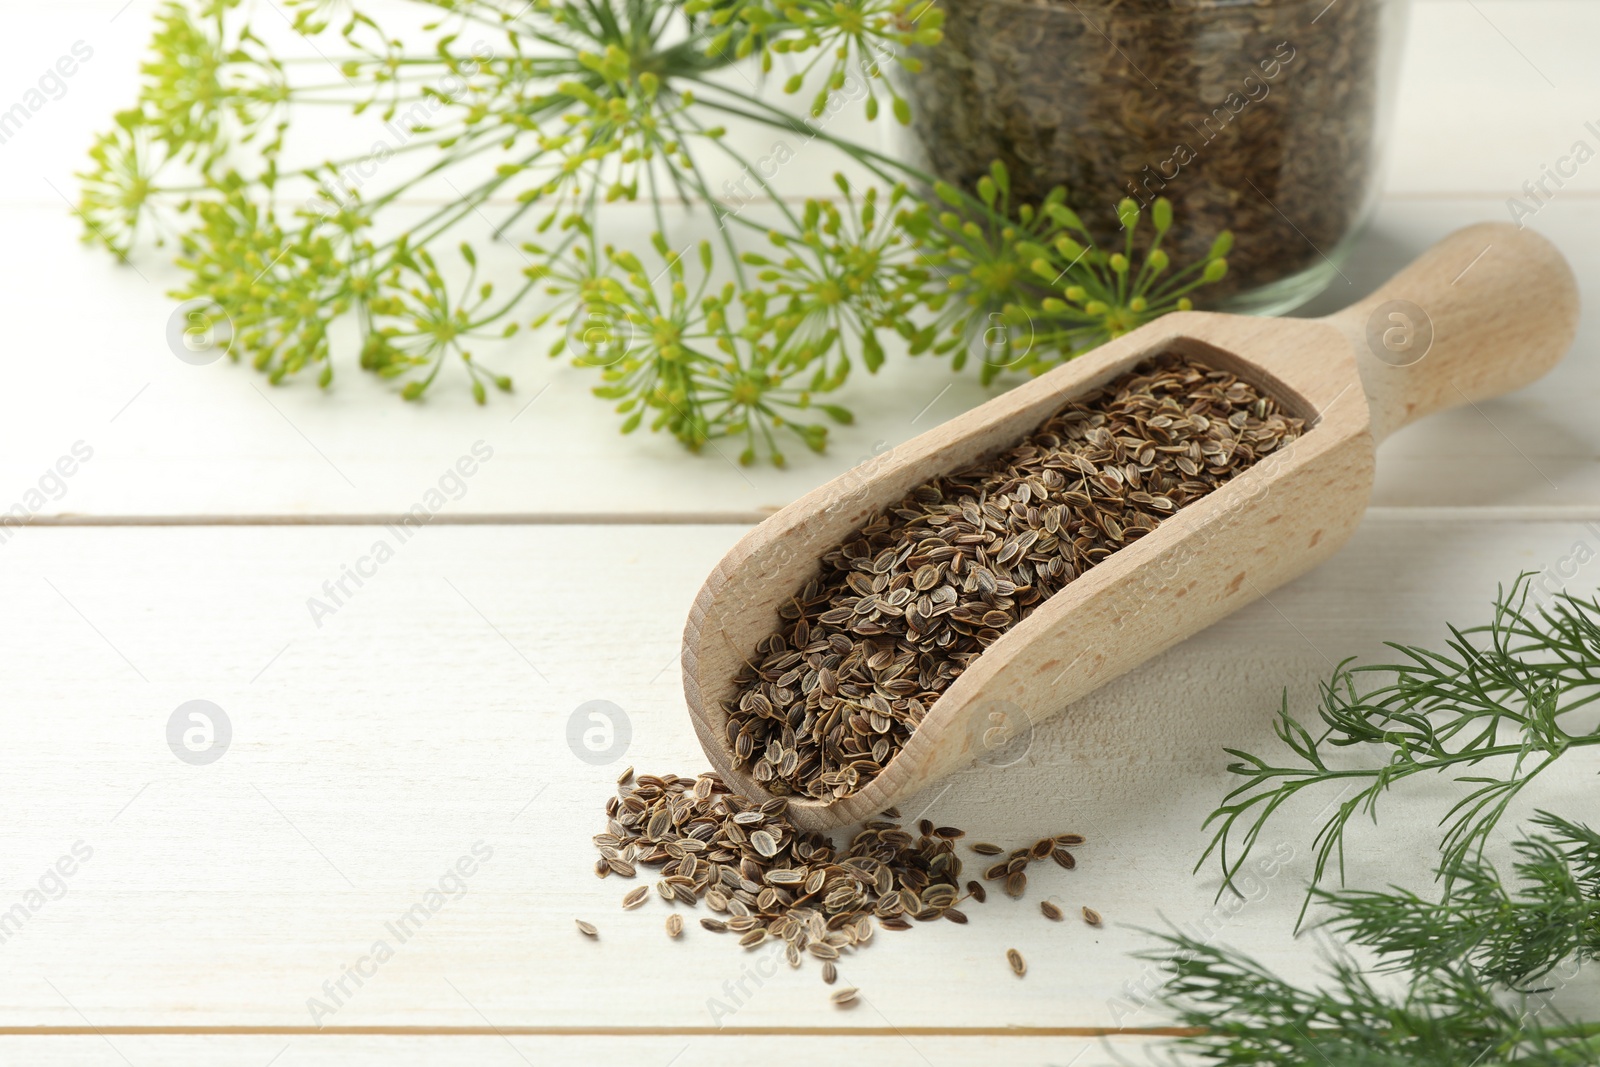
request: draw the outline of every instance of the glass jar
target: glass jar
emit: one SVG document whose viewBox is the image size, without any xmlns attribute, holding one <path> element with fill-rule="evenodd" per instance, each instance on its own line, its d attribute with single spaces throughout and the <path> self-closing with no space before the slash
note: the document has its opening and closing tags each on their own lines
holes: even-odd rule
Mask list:
<svg viewBox="0 0 1600 1067">
<path fill-rule="evenodd" d="M 1038 202 L 1057 184 L 1099 242 L 1119 232 L 1115 205 L 1127 196 L 1146 206 L 1163 196 L 1174 204 L 1175 224 L 1164 243 L 1179 267 L 1201 259 L 1220 230 L 1234 231 L 1228 278 L 1194 293 L 1200 305 L 1265 314 L 1283 313 L 1312 297 L 1332 279 L 1374 206 L 1408 5 L 1406 0 L 938 0 L 946 15 L 942 44 L 918 51 L 925 70 L 904 80 L 912 104 L 914 152 L 931 175 L 971 189 L 997 159 L 1009 169 L 1015 201 Z"/>
</svg>

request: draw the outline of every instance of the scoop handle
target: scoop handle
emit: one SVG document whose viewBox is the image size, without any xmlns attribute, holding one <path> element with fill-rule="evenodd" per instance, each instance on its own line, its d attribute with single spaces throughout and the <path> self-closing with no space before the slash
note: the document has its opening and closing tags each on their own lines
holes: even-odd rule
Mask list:
<svg viewBox="0 0 1600 1067">
<path fill-rule="evenodd" d="M 1508 223 L 1483 223 L 1461 229 L 1439 242 L 1370 296 L 1327 320 L 1345 332 L 1355 347 L 1360 375 L 1371 407 L 1373 437 L 1380 441 L 1404 425 L 1433 412 L 1503 394 L 1530 384 L 1554 366 L 1570 347 L 1576 332 L 1579 308 L 1577 284 L 1566 260 L 1546 237 Z"/>
</svg>

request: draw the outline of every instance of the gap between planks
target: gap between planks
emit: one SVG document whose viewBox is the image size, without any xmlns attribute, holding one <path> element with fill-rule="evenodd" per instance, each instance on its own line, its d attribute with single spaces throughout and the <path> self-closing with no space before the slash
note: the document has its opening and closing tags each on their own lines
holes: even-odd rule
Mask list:
<svg viewBox="0 0 1600 1067">
<path fill-rule="evenodd" d="M 378 526 L 406 524 L 414 515 L 376 513 L 372 514 L 311 514 L 39 515 L 22 524 L 0 524 L 12 529 L 28 526 L 49 527 Z M 532 526 L 755 525 L 777 511 L 773 508 L 758 511 L 630 513 L 496 513 L 437 515 L 425 525 L 452 526 Z M 1583 523 L 1600 522 L 1600 505 L 1510 505 L 1506 506 L 1374 506 L 1366 509 L 1366 520 L 1380 522 L 1464 522 Z"/>
<path fill-rule="evenodd" d="M 210 1026 L 8 1026 L 0 1027 L 0 1037 L 31 1036 L 342 1036 L 463 1037 L 486 1036 L 603 1037 L 704 1036 L 889 1037 L 1019 1037 L 1024 1038 L 1155 1037 L 1162 1038 L 1194 1036 L 1203 1032 L 1200 1028 L 1172 1027 L 1129 1028 L 993 1026 L 989 1027 L 799 1026 L 637 1026 L 385 1026 L 381 1025 L 323 1026 L 220 1025 Z"/>
</svg>

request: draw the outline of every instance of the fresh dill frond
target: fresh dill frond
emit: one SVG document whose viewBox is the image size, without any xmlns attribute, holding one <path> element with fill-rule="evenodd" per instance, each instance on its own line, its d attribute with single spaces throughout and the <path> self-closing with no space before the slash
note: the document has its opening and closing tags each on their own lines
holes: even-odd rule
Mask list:
<svg viewBox="0 0 1600 1067">
<path fill-rule="evenodd" d="M 1600 600 L 1561 593 L 1542 604 L 1532 603 L 1528 574 L 1498 594 L 1490 623 L 1463 629 L 1452 627 L 1446 651 L 1390 643 L 1403 658 L 1387 665 L 1342 665 L 1322 687 L 1321 728 L 1315 733 L 1291 714 L 1286 694 L 1274 728 L 1289 754 L 1269 757 L 1232 749 L 1228 772 L 1244 780 L 1205 821 L 1215 832 L 1197 867 L 1215 854 L 1230 882 L 1259 840 L 1263 829 L 1286 805 L 1304 796 L 1350 794 L 1336 805 L 1315 838 L 1314 887 L 1335 870 L 1342 881 L 1345 832 L 1357 815 L 1377 819 L 1380 804 L 1415 777 L 1444 778 L 1457 784 L 1460 794 L 1443 820 L 1439 874 L 1447 892 L 1460 879 L 1465 864 L 1476 858 L 1513 800 L 1563 756 L 1576 749 L 1600 746 L 1600 726 L 1583 713 L 1600 698 Z"/>
<path fill-rule="evenodd" d="M 1590 966 L 1600 955 L 1600 831 L 1579 819 L 1541 810 L 1513 834 L 1510 878 L 1485 857 L 1485 845 L 1517 798 L 1562 758 L 1600 743 L 1591 706 L 1600 687 L 1600 601 L 1562 594 L 1535 605 L 1528 574 L 1499 594 L 1488 625 L 1452 630 L 1447 652 L 1391 644 L 1405 658 L 1386 667 L 1341 666 L 1323 690 L 1321 731 L 1314 734 L 1282 708 L 1277 732 L 1295 758 L 1269 759 L 1234 750 L 1230 771 L 1246 779 L 1206 821 L 1219 825 L 1205 857 L 1218 856 L 1230 884 L 1266 826 L 1304 792 L 1358 788 L 1317 831 L 1315 876 L 1306 902 L 1319 904 L 1317 932 L 1340 944 L 1323 950 L 1324 979 L 1310 987 L 1288 981 L 1244 954 L 1179 931 L 1156 935 L 1162 943 L 1141 954 L 1169 976 L 1156 998 L 1191 1031 L 1168 1044 L 1181 1063 L 1449 1067 L 1600 1064 L 1600 1013 L 1591 1002 L 1577 1019 L 1560 1010 L 1561 993 L 1592 988 Z M 1461 793 L 1445 818 L 1433 894 L 1397 886 L 1375 889 L 1326 884 L 1351 818 L 1403 805 L 1401 785 L 1419 776 L 1452 780 Z M 1380 752 L 1381 762 L 1340 758 L 1342 750 Z M 1386 680 L 1364 686 L 1378 672 Z"/>
<path fill-rule="evenodd" d="M 479 364 L 473 346 L 548 323 L 565 331 L 554 352 L 601 376 L 593 392 L 614 404 L 624 433 L 646 425 L 697 449 L 721 438 L 740 442 L 740 460 L 784 463 L 786 441 L 821 451 L 829 422 L 849 423 L 849 410 L 819 398 L 842 388 L 853 365 L 876 371 L 894 334 L 912 351 L 950 354 L 957 367 L 981 350 L 984 380 L 1003 370 L 1037 371 L 1188 302 L 1187 292 L 1225 273 L 1226 236 L 1203 263 L 1171 272 L 1158 235 L 1172 222 L 1170 204 L 1154 204 L 1157 236 L 1135 270 L 1131 224 L 1122 252 L 1062 243 L 1074 219 L 1060 204 L 1012 205 L 1002 166 L 973 191 L 938 186 L 939 213 L 910 191 L 934 189 L 935 179 L 902 161 L 829 132 L 831 119 L 853 100 L 874 120 L 885 100 L 896 122 L 909 122 L 909 104 L 888 78 L 892 66 L 914 75 L 917 50 L 939 45 L 943 11 L 925 0 L 410 0 L 425 18 L 420 30 L 403 9 L 370 15 L 357 0 L 285 0 L 290 12 L 225 0 L 168 0 L 159 7 L 138 98 L 94 144 L 81 185 L 84 238 L 127 260 L 140 246 L 175 239 L 186 279 L 172 295 L 208 304 L 237 340 L 227 351 L 283 384 L 308 371 L 325 388 L 335 380 L 334 320 L 349 314 L 362 326 L 358 366 L 393 382 L 403 399 L 422 401 L 449 365 L 462 370 L 478 403 L 512 380 Z M 804 151 L 809 171 L 847 163 L 868 178 L 795 208 L 779 195 L 772 178 Z M 648 204 L 656 255 L 600 246 L 599 213 L 620 201 Z M 527 261 L 523 276 L 483 277 L 463 230 L 487 223 Z M 667 199 L 704 211 L 717 227 L 713 243 L 667 250 Z M 297 131 L 330 115 L 349 132 L 349 153 L 294 163 Z M 815 91 L 802 115 L 775 104 L 766 81 L 778 56 L 793 70 L 781 92 Z M 729 122 L 773 132 L 772 152 L 754 159 L 725 136 Z M 301 39 L 275 50 L 287 27 Z"/>
<path fill-rule="evenodd" d="M 1560 967 L 1579 967 L 1600 954 L 1600 833 L 1547 812 L 1540 812 L 1531 822 L 1547 833 L 1530 835 L 1514 842 L 1516 886 L 1508 885 L 1494 866 L 1474 857 L 1460 864 L 1451 892 L 1434 901 L 1404 889 L 1317 891 L 1317 897 L 1333 914 L 1324 924 L 1350 941 L 1374 950 L 1384 970 L 1423 974 L 1455 968 L 1465 962 L 1488 982 L 1514 989 L 1534 988 Z"/>
<path fill-rule="evenodd" d="M 1170 976 L 1159 997 L 1177 1021 L 1197 1032 L 1174 1040 L 1169 1047 L 1181 1062 L 1236 1067 L 1247 1065 L 1322 1065 L 1328 1067 L 1478 1067 L 1511 1064 L 1544 1067 L 1600 1064 L 1600 1021 L 1570 1020 L 1541 996 L 1509 995 L 1466 963 L 1407 976 L 1407 983 L 1381 983 L 1346 955 L 1328 954 L 1325 981 L 1308 989 L 1286 981 L 1246 955 L 1182 933 L 1162 935 L 1163 946 L 1140 954 Z"/>
</svg>

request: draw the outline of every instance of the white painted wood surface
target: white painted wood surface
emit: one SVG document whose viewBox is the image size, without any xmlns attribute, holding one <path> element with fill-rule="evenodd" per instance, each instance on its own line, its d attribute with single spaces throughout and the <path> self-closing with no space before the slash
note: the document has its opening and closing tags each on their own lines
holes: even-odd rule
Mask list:
<svg viewBox="0 0 1600 1067">
<path fill-rule="evenodd" d="M 1282 685 L 1302 712 L 1334 660 L 1379 653 L 1378 640 L 1440 641 L 1445 621 L 1481 621 L 1495 582 L 1520 568 L 1553 568 L 1600 527 L 1579 524 L 1377 518 L 1328 564 L 1085 700 L 1037 732 L 1026 760 L 1005 770 L 969 770 L 904 807 L 1006 844 L 1073 829 L 1089 836 L 1076 871 L 1040 870 L 1021 903 L 995 893 L 964 928 L 945 923 L 887 935 L 840 968 L 869 1000 L 853 1013 L 831 1009 L 815 970 L 780 971 L 736 1005 L 726 987 L 760 959 L 691 923 L 681 942 L 666 938 L 660 901 L 625 914 L 616 903 L 632 882 L 593 879 L 591 837 L 620 766 L 694 772 L 703 766 L 677 692 L 677 627 L 702 575 L 738 531 L 730 527 L 444 527 L 421 530 L 319 629 L 303 601 L 383 534 L 373 528 L 29 529 L 6 545 L 0 592 L 15 623 L 7 645 L 9 773 L 0 779 L 0 856 L 6 908 L 80 839 L 94 853 L 1 949 L 0 1026 L 453 1027 L 552 1028 L 638 1036 L 641 1062 L 666 1062 L 696 1027 L 888 1027 L 938 1031 L 1159 1025 L 1125 990 L 1146 972 L 1128 953 L 1162 922 L 1223 925 L 1222 937 L 1295 975 L 1309 972 L 1310 944 L 1287 937 L 1303 883 L 1316 801 L 1280 825 L 1266 843 L 1289 859 L 1243 908 L 1214 909 L 1215 871 L 1189 872 L 1202 840 L 1198 822 L 1219 796 L 1222 745 L 1265 746 Z M 1433 803 L 1355 838 L 1354 875 L 1425 883 Z M 169 714 L 190 699 L 214 700 L 232 721 L 232 746 L 215 764 L 186 766 L 166 746 Z M 614 700 L 631 722 L 632 742 L 611 764 L 590 766 L 567 743 L 568 717 L 590 699 Z M 480 841 L 494 852 L 414 938 L 401 945 L 386 929 Z M 314 1018 L 308 1002 L 381 939 L 396 951 L 336 1012 Z M 1528 802 L 1585 811 L 1593 770 L 1573 767 Z M 1103 911 L 1107 929 L 1045 922 L 1036 909 L 1043 897 Z M 1031 963 L 1026 981 L 1006 971 L 1004 949 L 1019 946 Z M 575 916 L 601 926 L 598 944 L 576 934 Z M 1593 562 L 1573 582 L 1595 583 Z"/>
<path fill-rule="evenodd" d="M 515 1034 L 464 1037 L 188 1036 L 130 1036 L 122 1035 L 12 1038 L 3 1047 L 21 1063 L 46 1067 L 102 1063 L 112 1067 L 155 1064 L 171 1067 L 340 1067 L 350 1064 L 420 1067 L 459 1067 L 463 1064 L 504 1067 L 551 1064 L 635 1064 L 665 1067 L 693 1063 L 696 1056 L 715 1056 L 722 1063 L 759 1063 L 773 1067 L 810 1067 L 845 1055 L 880 1067 L 969 1067 L 973 1064 L 1035 1063 L 1085 1066 L 1108 1061 L 1112 1049 L 1127 1062 L 1139 1062 L 1140 1051 L 1130 1039 L 1005 1037 L 929 1038 L 919 1034 L 837 1037 L 790 1036 L 780 1042 L 757 1037 L 681 1038 L 535 1037 Z"/>
<path fill-rule="evenodd" d="M 0 149 L 0 230 L 15 253 L 0 263 L 0 305 L 8 310 L 12 347 L 0 416 L 0 511 L 16 501 L 73 442 L 83 439 L 97 454 L 61 495 L 36 509 L 41 518 L 352 516 L 401 513 L 475 439 L 493 443 L 497 462 L 446 515 L 458 519 L 504 516 L 575 519 L 603 516 L 752 518 L 772 511 L 844 469 L 994 394 L 974 379 L 922 361 L 894 359 L 877 379 L 861 373 L 844 398 L 858 413 L 857 425 L 837 428 L 826 456 L 791 450 L 791 469 L 737 468 L 728 445 L 691 458 L 671 439 L 643 434 L 622 438 L 607 407 L 587 394 L 592 374 L 545 358 L 546 343 L 524 339 L 478 356 L 516 376 L 518 393 L 479 410 L 459 382 L 447 383 L 424 405 L 406 405 L 354 364 L 355 349 L 346 344 L 335 390 L 323 394 L 309 380 L 274 389 L 241 365 L 189 366 L 172 357 L 163 336 L 175 302 L 163 295 L 179 275 L 153 250 L 132 271 L 77 243 L 78 226 L 57 191 L 75 197 L 72 175 L 93 132 L 131 98 L 150 8 L 144 0 L 51 5 L 12 0 L 0 7 L 12 31 L 0 43 L 1 92 L 21 93 L 39 59 L 84 38 L 97 49 L 65 94 Z M 1504 201 L 1584 135 L 1584 121 L 1600 119 L 1600 72 L 1591 59 L 1600 35 L 1600 5 L 1575 0 L 1417 0 L 1397 110 L 1388 195 L 1354 260 L 1314 310 L 1331 311 L 1359 297 L 1423 249 L 1462 224 L 1509 217 Z M 1373 499 L 1385 506 L 1563 505 L 1600 496 L 1591 414 L 1600 400 L 1600 327 L 1590 320 L 1565 367 L 1521 394 L 1412 428 L 1388 445 Z M 1531 222 L 1572 260 L 1591 304 L 1600 292 L 1600 162 L 1582 169 Z M 786 192 L 815 194 L 831 161 L 781 171 Z M 637 237 L 647 225 L 645 210 L 622 207 L 607 215 L 620 233 Z M 676 237 L 702 232 L 703 221 L 678 214 Z M 513 249 L 490 253 L 511 273 L 523 265 Z"/>
<path fill-rule="evenodd" d="M 1408 428 L 1381 449 L 1374 511 L 1346 550 L 1315 572 L 1161 657 L 1040 730 L 1025 762 L 1001 772 L 967 772 L 917 802 L 939 818 L 1004 843 L 1068 827 L 1091 835 L 1075 872 L 1042 873 L 1025 902 L 992 896 L 965 928 L 946 924 L 883 937 L 844 969 L 867 999 L 851 1013 L 832 1010 L 814 970 L 780 970 L 726 1024 L 783 1033 L 697 1033 L 751 957 L 691 923 L 681 943 L 665 939 L 659 900 L 629 914 L 615 906 L 625 884 L 588 875 L 599 809 L 619 766 L 588 766 L 567 747 L 567 720 L 583 700 L 616 701 L 634 731 L 624 762 L 691 773 L 705 766 L 684 712 L 676 665 L 683 617 L 705 573 L 738 536 L 747 521 L 990 395 L 972 379 L 904 360 L 850 388 L 859 424 L 838 431 L 828 457 L 796 456 L 788 472 L 685 456 L 670 440 L 615 436 L 584 375 L 522 347 L 503 356 L 519 394 L 478 410 L 455 388 L 420 406 L 403 405 L 344 358 L 337 390 L 272 389 L 242 367 L 181 365 L 162 342 L 174 272 L 149 256 L 132 272 L 81 246 L 63 200 L 91 133 L 130 98 L 152 4 L 0 2 L 0 103 L 16 99 L 46 62 L 82 38 L 97 50 L 64 95 L 0 149 L 0 310 L 5 311 L 7 383 L 0 395 L 0 511 L 19 501 L 78 440 L 94 450 L 30 527 L 0 541 L 8 760 L 0 782 L 0 915 L 80 840 L 94 853 L 0 950 L 0 1062 L 55 1064 L 322 1064 L 812 1062 L 1101 1064 L 1145 1054 L 1146 1039 L 1082 1036 L 1110 1024 L 1160 1026 L 1124 988 L 1143 978 L 1136 927 L 1197 921 L 1292 974 L 1310 973 L 1313 945 L 1286 936 L 1305 876 L 1311 811 L 1281 826 L 1298 855 L 1242 910 L 1214 912 L 1215 872 L 1190 875 L 1202 817 L 1220 795 L 1222 744 L 1263 745 L 1283 685 L 1302 712 L 1334 660 L 1378 653 L 1380 639 L 1439 641 L 1444 621 L 1481 622 L 1496 583 L 1531 568 L 1578 589 L 1600 586 L 1600 563 L 1558 572 L 1578 542 L 1600 548 L 1599 327 L 1590 315 L 1567 362 L 1531 390 Z M 1460 224 L 1507 217 L 1505 201 L 1600 119 L 1600 6 L 1584 0 L 1417 0 L 1386 195 L 1347 275 L 1307 313 L 1335 311 Z M 318 628 L 305 603 L 389 534 L 379 525 L 259 526 L 405 512 L 478 440 L 495 450 L 444 509 Z M 479 840 L 495 854 L 325 1025 L 385 1031 L 312 1034 L 308 1003 Z M 1600 164 L 1591 164 L 1531 221 L 1569 256 L 1590 304 L 1600 293 Z M 215 700 L 236 730 L 230 751 L 208 767 L 181 764 L 166 745 L 166 719 L 189 699 Z M 1363 834 L 1357 876 L 1423 880 L 1432 818 Z M 1035 909 L 1042 895 L 1102 909 L 1108 928 L 1046 924 Z M 1532 802 L 1592 806 L 1592 767 L 1549 784 Z M 793 196 L 817 191 L 816 173 L 799 167 L 778 179 Z M 1023 982 L 1004 969 L 1012 945 L 1031 962 Z M 598 945 L 572 931 L 580 914 L 603 926 Z M 611 224 L 636 233 L 643 217 L 619 208 Z M 128 528 L 143 519 L 200 528 Z"/>
</svg>

